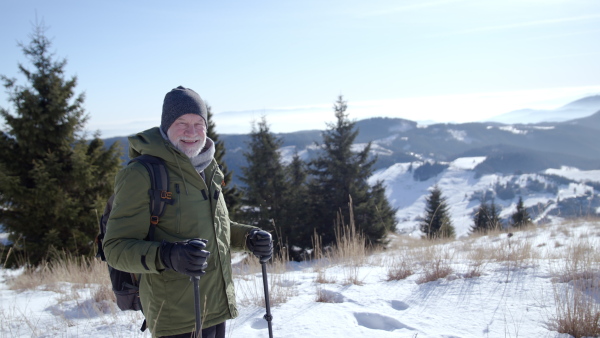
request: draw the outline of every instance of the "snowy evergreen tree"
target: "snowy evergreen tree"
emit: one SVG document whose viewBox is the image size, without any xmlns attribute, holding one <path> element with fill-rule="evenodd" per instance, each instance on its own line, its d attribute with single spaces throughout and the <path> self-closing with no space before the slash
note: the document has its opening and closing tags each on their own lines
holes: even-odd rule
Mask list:
<svg viewBox="0 0 600 338">
<path fill-rule="evenodd" d="M 84 94 L 75 96 L 76 78 L 65 79 L 66 60 L 55 60 L 51 50 L 51 42 L 45 35 L 43 24 L 37 24 L 28 45 L 21 45 L 23 52 L 33 65 L 34 71 L 19 64 L 19 70 L 28 82 L 28 86 L 17 85 L 16 80 L 1 76 L 15 110 L 0 109 L 0 115 L 5 119 L 5 128 L 0 134 L 0 222 L 10 234 L 9 239 L 14 243 L 13 252 L 23 254 L 30 263 L 37 264 L 48 258 L 51 247 L 69 252 L 76 256 L 90 254 L 93 250 L 93 241 L 98 231 L 97 214 L 102 212 L 106 201 L 113 191 L 114 176 L 120 167 L 120 152 L 118 143 L 107 149 L 97 133 L 91 141 L 86 140 L 83 129 L 88 117 L 83 108 Z"/>
<path fill-rule="evenodd" d="M 425 215 L 422 219 L 420 225 L 420 229 L 428 239 L 445 238 L 452 238 L 456 234 L 450 217 L 449 210 L 446 200 L 442 195 L 442 192 L 436 184 L 432 189 L 429 196 L 426 199 Z"/>
</svg>

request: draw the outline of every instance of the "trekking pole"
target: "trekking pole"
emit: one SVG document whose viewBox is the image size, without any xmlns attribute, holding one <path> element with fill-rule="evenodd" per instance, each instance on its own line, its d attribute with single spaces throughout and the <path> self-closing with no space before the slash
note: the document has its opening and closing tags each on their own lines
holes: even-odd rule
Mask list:
<svg viewBox="0 0 600 338">
<path fill-rule="evenodd" d="M 197 277 L 191 277 L 191 279 L 193 283 L 194 290 L 195 304 L 195 309 L 196 331 L 196 335 L 195 333 L 196 338 L 201 338 L 202 332 L 201 334 L 202 328 L 201 314 L 200 299 L 200 295 L 199 284 L 200 278 L 199 276 Z"/>
<path fill-rule="evenodd" d="M 202 338 L 202 324 L 201 313 L 200 294 L 200 290 L 199 286 L 200 276 L 191 276 L 190 278 L 193 283 L 194 291 L 195 313 L 196 329 L 195 338 Z M 202 239 L 195 241 L 189 241 L 190 245 L 203 250 L 206 247 L 207 241 Z M 194 243 L 199 242 L 201 243 Z"/>
<path fill-rule="evenodd" d="M 268 281 L 266 267 L 266 262 L 261 262 L 262 268 L 262 272 L 264 288 L 265 297 L 266 313 L 264 317 L 263 317 L 267 322 L 268 324 L 269 338 L 273 338 L 272 325 L 271 321 L 273 317 L 272 316 L 270 310 L 270 304 L 268 286 Z"/>
</svg>

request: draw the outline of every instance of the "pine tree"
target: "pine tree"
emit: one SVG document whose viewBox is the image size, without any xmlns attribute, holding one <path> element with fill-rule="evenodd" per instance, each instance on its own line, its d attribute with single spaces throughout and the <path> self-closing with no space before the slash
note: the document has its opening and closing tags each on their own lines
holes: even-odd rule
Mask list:
<svg viewBox="0 0 600 338">
<path fill-rule="evenodd" d="M 474 224 L 471 228 L 471 232 L 487 233 L 488 229 L 488 218 L 490 213 L 489 206 L 483 201 L 478 208 L 473 218 Z"/>
<path fill-rule="evenodd" d="M 420 226 L 420 230 L 425 234 L 428 239 L 445 238 L 453 238 L 455 232 L 449 214 L 449 208 L 445 199 L 440 189 L 436 184 L 431 191 L 430 195 L 426 199 L 426 204 L 425 215 L 422 220 Z"/>
<path fill-rule="evenodd" d="M 480 205 L 476 213 L 473 218 L 474 224 L 471 228 L 472 232 L 486 233 L 490 230 L 496 229 L 500 227 L 501 221 L 499 216 L 499 212 L 496 205 L 493 201 L 489 204 L 484 200 Z"/>
<path fill-rule="evenodd" d="M 290 258 L 297 260 L 301 260 L 302 251 L 297 248 L 309 247 L 312 233 L 312 229 L 305 226 L 309 223 L 307 216 L 307 207 L 309 198 L 307 184 L 307 171 L 306 164 L 301 159 L 297 152 L 295 153 L 291 162 L 285 167 L 289 191 L 286 200 L 286 224 L 279 223 L 278 230 L 282 239 L 286 244 Z"/>
<path fill-rule="evenodd" d="M 33 72 L 19 64 L 19 70 L 29 82 L 29 86 L 18 86 L 16 80 L 1 76 L 15 110 L 14 114 L 2 108 L 0 114 L 4 119 L 6 128 L 0 134 L 0 221 L 8 232 L 15 252 L 25 254 L 30 263 L 36 264 L 47 258 L 51 248 L 62 249 L 75 255 L 90 254 L 93 250 L 93 240 L 98 231 L 97 212 L 101 212 L 107 199 L 112 193 L 114 176 L 120 167 L 119 149 L 116 143 L 107 150 L 97 132 L 90 143 L 84 139 L 83 129 L 88 117 L 83 108 L 84 95 L 73 96 L 77 78 L 65 79 L 64 72 L 66 60 L 55 60 L 51 51 L 51 42 L 45 35 L 43 24 L 37 24 L 28 45 L 19 44 L 25 55 L 36 68 Z"/>
<path fill-rule="evenodd" d="M 531 218 L 525 207 L 523 202 L 522 197 L 519 197 L 519 200 L 516 207 L 516 212 L 511 215 L 511 226 L 520 228 L 528 225 L 532 223 Z"/>
<path fill-rule="evenodd" d="M 370 158 L 371 143 L 367 144 L 362 150 L 357 152 L 351 148 L 358 133 L 354 122 L 350 121 L 346 112 L 347 104 L 340 95 L 334 106 L 336 122 L 327 124 L 328 129 L 323 133 L 323 142 L 321 151 L 310 165 L 310 172 L 312 179 L 309 185 L 311 204 L 312 224 L 321 238 L 323 246 L 327 246 L 335 241 L 334 225 L 339 211 L 345 220 L 349 224 L 349 202 L 351 197 L 353 204 L 356 230 L 364 234 L 368 242 L 372 244 L 384 244 L 387 232 L 394 230 L 396 225 L 395 212 L 390 206 L 385 196 L 383 186 L 380 181 L 371 187 L 367 181 L 373 172 L 373 168 L 376 158 Z"/>
<path fill-rule="evenodd" d="M 249 150 L 244 153 L 248 166 L 243 167 L 241 180 L 245 183 L 243 203 L 247 207 L 243 214 L 247 222 L 266 230 L 274 231 L 274 225 L 279 227 L 286 224 L 285 206 L 288 189 L 285 178 L 285 170 L 278 151 L 283 141 L 271 133 L 265 117 L 257 124 L 253 124 L 248 146 Z M 283 244 L 275 242 L 278 246 Z M 277 242 L 279 239 L 274 238 Z"/>
<path fill-rule="evenodd" d="M 214 157 L 218 164 L 219 164 L 224 175 L 224 181 L 223 192 L 226 204 L 230 215 L 238 215 L 241 204 L 241 192 L 236 185 L 231 185 L 233 172 L 229 171 L 224 159 L 226 151 L 224 142 L 219 140 L 219 136 L 216 131 L 216 125 L 213 120 L 212 107 L 207 102 L 206 106 L 207 110 L 207 137 L 214 141 L 215 147 L 215 152 Z"/>
</svg>

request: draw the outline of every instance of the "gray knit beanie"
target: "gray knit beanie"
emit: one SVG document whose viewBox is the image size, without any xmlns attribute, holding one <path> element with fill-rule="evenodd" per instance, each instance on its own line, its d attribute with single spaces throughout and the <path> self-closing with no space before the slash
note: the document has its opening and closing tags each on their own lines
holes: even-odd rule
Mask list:
<svg viewBox="0 0 600 338">
<path fill-rule="evenodd" d="M 166 94 L 163 103 L 161 123 L 161 128 L 165 134 L 176 119 L 183 115 L 190 114 L 196 114 L 200 116 L 207 122 L 207 110 L 205 104 L 199 95 L 193 90 L 179 86 Z"/>
</svg>

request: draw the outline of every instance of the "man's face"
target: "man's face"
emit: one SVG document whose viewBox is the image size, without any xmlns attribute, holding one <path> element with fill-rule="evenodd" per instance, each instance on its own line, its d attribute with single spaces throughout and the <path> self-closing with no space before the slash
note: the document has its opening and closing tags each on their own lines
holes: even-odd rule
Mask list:
<svg viewBox="0 0 600 338">
<path fill-rule="evenodd" d="M 201 116 L 194 114 L 185 114 L 178 118 L 170 127 L 167 132 L 167 135 L 172 144 L 178 149 L 184 153 L 190 158 L 197 156 L 206 144 L 206 124 L 204 120 Z"/>
</svg>

